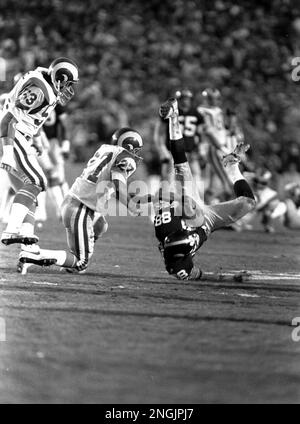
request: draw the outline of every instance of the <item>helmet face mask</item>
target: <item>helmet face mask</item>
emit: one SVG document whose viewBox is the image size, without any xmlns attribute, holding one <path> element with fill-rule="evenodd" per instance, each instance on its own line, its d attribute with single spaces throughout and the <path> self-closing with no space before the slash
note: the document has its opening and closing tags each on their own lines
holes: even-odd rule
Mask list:
<svg viewBox="0 0 300 424">
<path fill-rule="evenodd" d="M 118 130 L 113 133 L 112 138 L 112 144 L 121 146 L 122 147 L 128 151 L 141 160 L 142 159 L 139 155 L 143 146 L 143 141 L 141 135 L 135 130 L 128 127 L 126 127 Z"/>
<path fill-rule="evenodd" d="M 192 233 L 186 230 L 180 230 L 176 232 L 171 234 L 165 238 L 164 245 L 164 254 L 166 259 L 171 261 L 175 261 L 186 256 L 190 255 L 194 255 L 200 244 L 200 239 L 198 233 Z"/>
<path fill-rule="evenodd" d="M 65 58 L 59 58 L 52 62 L 49 68 L 49 73 L 51 77 L 52 84 L 57 95 L 59 103 L 64 106 L 74 96 L 74 92 L 73 85 L 78 82 L 78 69 L 76 64 L 72 60 Z"/>
</svg>

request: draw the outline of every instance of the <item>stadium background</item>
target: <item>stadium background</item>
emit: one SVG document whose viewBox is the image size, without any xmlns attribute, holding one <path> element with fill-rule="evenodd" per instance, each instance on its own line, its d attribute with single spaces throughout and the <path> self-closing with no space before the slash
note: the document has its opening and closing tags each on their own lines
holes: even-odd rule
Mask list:
<svg viewBox="0 0 300 424">
<path fill-rule="evenodd" d="M 190 87 L 197 97 L 205 86 L 216 86 L 222 91 L 225 106 L 237 112 L 248 141 L 253 147 L 252 154 L 257 165 L 266 167 L 275 173 L 299 171 L 299 135 L 300 120 L 298 87 L 291 79 L 291 59 L 300 54 L 300 10 L 296 0 L 250 1 L 235 2 L 230 0 L 199 1 L 191 0 L 153 0 L 148 2 L 117 0 L 85 1 L 39 0 L 2 0 L 0 18 L 0 57 L 5 58 L 7 71 L 6 82 L 1 81 L 1 92 L 11 88 L 13 75 L 20 71 L 27 71 L 39 65 L 46 66 L 56 57 L 63 55 L 72 58 L 78 63 L 80 71 L 80 81 L 75 99 L 69 105 L 71 116 L 71 136 L 75 158 L 86 159 L 91 151 L 85 147 L 94 146 L 108 139 L 117 126 L 128 123 L 140 130 L 146 139 L 145 162 L 150 172 L 155 172 L 158 167 L 152 142 L 154 122 L 159 102 L 180 87 Z"/>
<path fill-rule="evenodd" d="M 33 267 L 26 276 L 15 273 L 19 248 L 0 246 L 0 317 L 6 321 L 6 341 L 0 343 L 0 402 L 7 403 L 152 403 L 247 402 L 300 403 L 299 343 L 292 341 L 292 319 L 299 316 L 299 257 L 300 235 L 281 227 L 275 233 L 265 234 L 261 229 L 243 233 L 220 231 L 214 233 L 196 260 L 205 271 L 222 274 L 218 280 L 182 284 L 166 274 L 149 219 L 110 217 L 108 234 L 98 241 L 88 274 L 70 276 L 53 269 Z M 107 140 L 115 127 L 128 122 L 138 128 L 145 137 L 144 158 L 149 170 L 156 170 L 152 136 L 159 102 L 180 86 L 188 86 L 198 95 L 207 84 L 217 86 L 222 92 L 227 107 L 235 109 L 241 121 L 256 164 L 269 167 L 275 173 L 288 173 L 293 180 L 299 175 L 299 128 L 300 124 L 298 87 L 291 79 L 291 58 L 300 54 L 300 12 L 297 0 L 251 1 L 186 1 L 178 0 L 124 1 L 0 0 L 0 57 L 5 59 L 8 79 L 0 82 L 1 93 L 11 88 L 13 74 L 42 65 L 48 66 L 55 57 L 62 55 L 71 57 L 78 62 L 81 80 L 76 95 L 69 105 L 74 160 L 85 160 L 100 142 Z M 42 248 L 65 249 L 66 243 L 63 225 L 50 213 L 48 222 L 39 233 Z M 78 175 L 83 164 L 68 163 L 69 183 Z M 252 275 L 249 281 L 233 280 L 232 275 L 246 269 Z"/>
</svg>

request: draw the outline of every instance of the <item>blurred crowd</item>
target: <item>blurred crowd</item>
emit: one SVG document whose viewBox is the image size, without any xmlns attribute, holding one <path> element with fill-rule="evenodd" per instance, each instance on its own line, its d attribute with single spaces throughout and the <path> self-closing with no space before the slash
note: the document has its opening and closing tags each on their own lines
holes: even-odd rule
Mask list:
<svg viewBox="0 0 300 424">
<path fill-rule="evenodd" d="M 71 0 L 1 0 L 0 17 L 0 58 L 5 59 L 6 81 L 0 81 L 0 91 L 11 88 L 13 74 L 32 69 L 36 66 L 48 66 L 53 59 L 59 56 L 68 56 L 78 63 L 80 71 L 80 81 L 75 98 L 69 105 L 73 146 L 77 156 L 84 158 L 85 148 L 107 140 L 116 127 L 129 124 L 140 130 L 146 140 L 145 161 L 151 171 L 155 169 L 155 155 L 153 149 L 153 128 L 159 102 L 179 88 L 188 87 L 197 95 L 208 85 L 219 88 L 223 96 L 225 106 L 236 111 L 248 141 L 253 146 L 252 153 L 254 162 L 278 173 L 300 171 L 300 130 L 299 87 L 291 79 L 292 58 L 300 55 L 300 6 L 298 0 L 245 0 L 238 2 L 231 0 L 151 0 L 143 2 L 139 0 Z"/>
</svg>

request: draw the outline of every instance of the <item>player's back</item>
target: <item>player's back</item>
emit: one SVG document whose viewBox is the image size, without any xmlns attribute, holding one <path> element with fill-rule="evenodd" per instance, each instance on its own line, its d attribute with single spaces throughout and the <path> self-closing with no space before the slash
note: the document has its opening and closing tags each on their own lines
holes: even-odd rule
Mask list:
<svg viewBox="0 0 300 424">
<path fill-rule="evenodd" d="M 48 117 L 51 111 L 55 106 L 57 102 L 57 98 L 52 89 L 49 82 L 46 79 L 46 69 L 42 68 L 37 68 L 36 70 L 27 72 L 16 84 L 8 94 L 4 107 L 4 112 L 9 112 L 17 119 L 16 129 L 31 136 L 35 135 Z"/>
<path fill-rule="evenodd" d="M 124 182 L 136 169 L 136 164 L 131 154 L 122 147 L 113 145 L 103 144 L 88 162 L 82 173 L 75 181 L 70 190 L 69 194 L 76 198 L 91 209 L 101 212 L 99 204 L 99 199 L 103 198 L 103 205 L 111 196 L 114 191 L 112 183 L 112 179 L 117 173 L 119 179 L 123 179 Z M 124 166 L 127 169 L 124 171 Z"/>
</svg>

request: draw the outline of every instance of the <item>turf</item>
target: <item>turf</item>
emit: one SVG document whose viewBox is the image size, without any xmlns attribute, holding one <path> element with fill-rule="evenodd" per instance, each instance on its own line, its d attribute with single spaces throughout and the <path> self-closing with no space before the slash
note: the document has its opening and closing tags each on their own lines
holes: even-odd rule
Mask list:
<svg viewBox="0 0 300 424">
<path fill-rule="evenodd" d="M 300 402 L 300 344 L 292 340 L 292 318 L 300 316 L 300 265 L 299 258 L 300 234 L 280 230 L 277 234 L 265 234 L 259 231 L 239 233 L 224 231 L 215 232 L 195 259 L 207 272 L 248 270 L 252 277 L 239 282 L 231 279 L 189 283 L 178 282 L 166 274 L 154 239 L 152 227 L 147 218 L 110 218 L 109 232 L 98 241 L 88 273 L 83 275 L 65 274 L 54 267 L 42 269 L 34 265 L 25 277 L 14 272 L 19 248 L 0 246 L 0 316 L 6 321 L 6 342 L 0 342 L 0 403 L 67 402 L 130 403 L 275 402 Z M 62 225 L 52 216 L 39 234 L 42 248 L 64 248 L 66 242 Z"/>
</svg>

